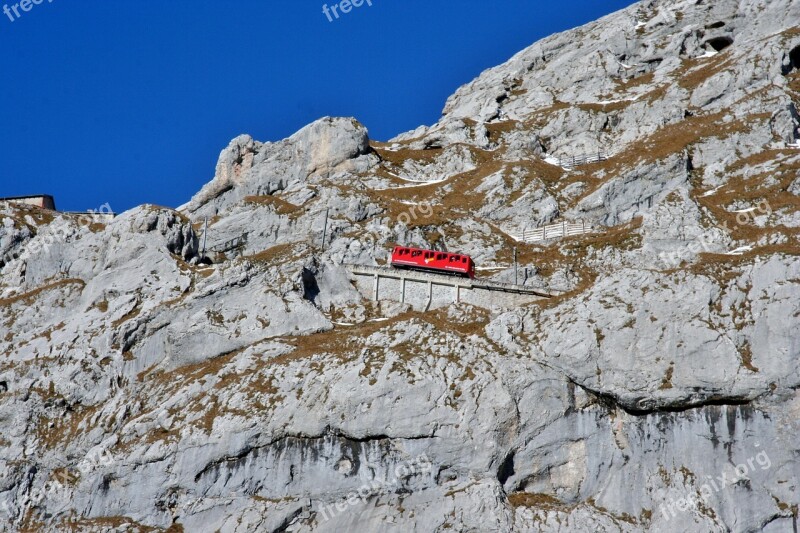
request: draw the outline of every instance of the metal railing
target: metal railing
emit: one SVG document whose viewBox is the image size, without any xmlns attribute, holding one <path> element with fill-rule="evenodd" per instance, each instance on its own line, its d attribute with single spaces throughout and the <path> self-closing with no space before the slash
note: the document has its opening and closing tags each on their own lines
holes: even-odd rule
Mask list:
<svg viewBox="0 0 800 533">
<path fill-rule="evenodd" d="M 221 244 L 209 248 L 209 251 L 220 253 L 222 253 L 243 247 L 247 242 L 249 233 L 246 233 L 242 235 L 229 240 Z"/>
</svg>

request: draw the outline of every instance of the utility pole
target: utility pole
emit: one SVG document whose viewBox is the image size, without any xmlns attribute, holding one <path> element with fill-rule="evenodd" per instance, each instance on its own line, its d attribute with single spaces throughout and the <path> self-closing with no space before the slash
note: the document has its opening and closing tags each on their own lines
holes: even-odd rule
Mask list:
<svg viewBox="0 0 800 533">
<path fill-rule="evenodd" d="M 207 216 L 205 217 L 204 228 L 203 240 L 202 253 L 202 257 L 204 260 L 206 253 L 207 234 L 208 224 L 208 218 Z"/>
<path fill-rule="evenodd" d="M 322 251 L 324 251 L 327 231 L 328 220 L 329 212 L 329 208 L 326 208 L 325 215 L 325 219 L 323 232 L 322 245 Z"/>
<path fill-rule="evenodd" d="M 517 249 L 516 245 L 513 249 L 514 269 L 515 280 L 514 284 L 517 285 L 518 283 L 518 278 L 517 257 Z"/>
</svg>

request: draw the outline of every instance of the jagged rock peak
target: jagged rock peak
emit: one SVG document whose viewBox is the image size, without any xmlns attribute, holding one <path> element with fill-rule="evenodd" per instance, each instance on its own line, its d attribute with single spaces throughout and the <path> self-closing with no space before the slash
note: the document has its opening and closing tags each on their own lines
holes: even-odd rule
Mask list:
<svg viewBox="0 0 800 533">
<path fill-rule="evenodd" d="M 246 134 L 237 137 L 221 152 L 213 180 L 201 189 L 186 207 L 190 213 L 217 211 L 233 204 L 248 195 L 269 195 L 305 180 L 310 176 L 340 171 L 368 168 L 375 160 L 369 158 L 370 150 L 368 133 L 365 127 L 353 118 L 341 118 L 325 117 L 303 128 L 287 139 L 273 143 L 259 143 Z"/>
</svg>

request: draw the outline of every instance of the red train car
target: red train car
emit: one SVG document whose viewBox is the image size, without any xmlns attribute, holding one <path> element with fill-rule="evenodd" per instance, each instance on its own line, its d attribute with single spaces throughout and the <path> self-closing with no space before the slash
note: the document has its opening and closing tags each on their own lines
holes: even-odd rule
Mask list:
<svg viewBox="0 0 800 533">
<path fill-rule="evenodd" d="M 393 250 L 390 263 L 393 267 L 462 276 L 471 278 L 475 278 L 475 266 L 473 261 L 468 255 L 458 254 L 406 247 L 396 246 Z"/>
</svg>

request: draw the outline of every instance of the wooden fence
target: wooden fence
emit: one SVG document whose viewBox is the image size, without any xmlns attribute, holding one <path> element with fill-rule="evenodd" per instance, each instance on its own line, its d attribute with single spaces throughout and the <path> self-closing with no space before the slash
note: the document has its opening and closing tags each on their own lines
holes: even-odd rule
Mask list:
<svg viewBox="0 0 800 533">
<path fill-rule="evenodd" d="M 559 166 L 566 168 L 573 168 L 577 166 L 608 160 L 608 154 L 604 152 L 598 151 L 597 153 L 585 154 L 578 156 L 574 156 L 559 157 Z"/>
<path fill-rule="evenodd" d="M 564 221 L 560 223 L 542 227 L 529 229 L 525 228 L 520 231 L 508 233 L 512 238 L 520 242 L 529 243 L 544 241 L 550 239 L 560 238 L 591 233 L 595 231 L 591 225 L 587 225 L 585 221 L 581 221 L 577 223 L 568 223 Z"/>
</svg>

